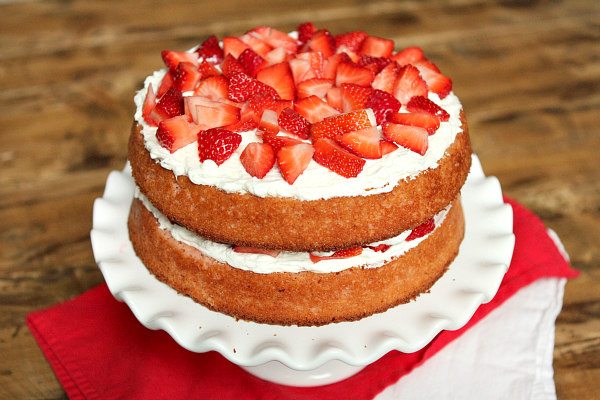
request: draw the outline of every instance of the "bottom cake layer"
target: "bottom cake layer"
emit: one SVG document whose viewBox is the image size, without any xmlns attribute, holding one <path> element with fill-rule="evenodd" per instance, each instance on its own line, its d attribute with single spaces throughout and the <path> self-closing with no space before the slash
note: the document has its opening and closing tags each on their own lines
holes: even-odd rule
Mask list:
<svg viewBox="0 0 600 400">
<path fill-rule="evenodd" d="M 128 222 L 130 239 L 138 256 L 152 274 L 179 292 L 213 310 L 242 319 L 265 323 L 285 325 L 322 325 L 335 322 L 356 320 L 409 301 L 429 289 L 443 274 L 456 256 L 464 234 L 464 218 L 459 200 L 454 201 L 444 221 L 424 240 L 401 256 L 377 268 L 367 268 L 355 267 L 332 273 L 310 272 L 281 272 L 261 274 L 232 267 L 207 256 L 197 249 L 174 239 L 168 231 L 161 229 L 155 217 L 137 198 L 133 200 Z"/>
</svg>

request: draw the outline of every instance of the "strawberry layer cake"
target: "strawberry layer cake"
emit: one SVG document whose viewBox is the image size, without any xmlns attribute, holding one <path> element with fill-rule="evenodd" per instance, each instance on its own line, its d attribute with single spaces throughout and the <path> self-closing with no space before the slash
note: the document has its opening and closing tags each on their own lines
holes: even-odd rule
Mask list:
<svg viewBox="0 0 600 400">
<path fill-rule="evenodd" d="M 393 41 L 357 31 L 334 35 L 307 22 L 290 34 L 268 27 L 257 27 L 238 37 L 210 38 L 189 51 L 162 51 L 165 68 L 150 75 L 135 98 L 137 108 L 129 146 L 129 158 L 137 187 L 129 218 L 129 230 L 134 249 L 149 271 L 179 292 L 212 309 L 243 319 L 276 324 L 316 325 L 361 318 L 408 301 L 430 288 L 456 257 L 465 229 L 459 194 L 470 167 L 471 153 L 467 127 L 461 104 L 452 91 L 452 83 L 416 46 L 395 51 Z"/>
</svg>

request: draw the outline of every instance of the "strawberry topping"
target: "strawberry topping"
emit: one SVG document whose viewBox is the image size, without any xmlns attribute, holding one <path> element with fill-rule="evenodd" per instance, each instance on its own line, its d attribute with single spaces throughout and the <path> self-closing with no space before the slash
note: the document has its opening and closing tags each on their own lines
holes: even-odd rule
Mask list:
<svg viewBox="0 0 600 400">
<path fill-rule="evenodd" d="M 422 128 L 414 126 L 409 126 L 385 122 L 382 128 L 385 137 L 397 144 L 421 155 L 424 155 L 428 147 L 428 134 L 426 130 Z"/>
<path fill-rule="evenodd" d="M 303 139 L 307 139 L 309 137 L 311 124 L 301 115 L 295 111 L 291 107 L 283 109 L 278 118 L 278 124 L 281 129 L 288 133 L 293 134 Z"/>
<path fill-rule="evenodd" d="M 395 113 L 400 109 L 401 104 L 395 97 L 388 93 L 384 91 L 378 90 L 374 90 L 367 99 L 365 103 L 365 107 L 373 110 L 376 119 L 376 123 L 379 125 L 380 124 L 387 119 L 390 114 Z"/>
<path fill-rule="evenodd" d="M 300 143 L 294 145 L 282 147 L 277 153 L 277 164 L 284 178 L 290 185 L 294 183 L 299 176 L 306 170 L 314 154 L 314 148 L 310 144 L 304 143 Z"/>
<path fill-rule="evenodd" d="M 195 141 L 200 127 L 189 122 L 188 117 L 183 115 L 160 121 L 156 134 L 156 138 L 161 145 L 172 153 L 181 148 Z"/>
<path fill-rule="evenodd" d="M 223 51 L 221 48 L 217 37 L 213 35 L 209 37 L 196 49 L 196 53 L 201 57 L 205 59 L 210 59 L 215 58 L 218 63 L 224 56 Z"/>
<path fill-rule="evenodd" d="M 228 159 L 238 147 L 241 142 L 241 136 L 237 133 L 232 132 L 228 130 L 220 128 L 211 129 L 200 131 L 197 136 L 199 157 L 201 162 L 208 160 L 212 160 L 218 165 L 220 165 Z"/>
<path fill-rule="evenodd" d="M 315 161 L 323 166 L 340 175 L 347 178 L 356 177 L 362 170 L 366 160 L 348 152 L 336 144 L 333 140 L 326 138 L 314 140 L 314 148 L 315 152 L 313 157 Z"/>
<path fill-rule="evenodd" d="M 311 252 L 309 256 L 311 261 L 314 263 L 325 260 L 340 259 L 348 258 L 356 256 L 362 254 L 362 247 L 356 247 L 337 251 L 328 256 L 320 256 Z"/>
<path fill-rule="evenodd" d="M 422 96 L 418 96 L 412 98 L 407 105 L 407 109 L 412 112 L 424 112 L 428 113 L 437 117 L 442 121 L 448 121 L 450 117 L 448 113 L 439 106 L 427 98 Z"/>
<path fill-rule="evenodd" d="M 424 236 L 432 232 L 435 228 L 435 223 L 433 219 L 434 218 L 432 218 L 427 221 L 413 229 L 406 239 L 406 241 L 410 241 Z"/>
<path fill-rule="evenodd" d="M 248 144 L 240 156 L 240 161 L 248 173 L 252 176 L 262 179 L 271 169 L 275 163 L 276 155 L 273 149 L 269 144 L 253 142 L 253 143 Z"/>
</svg>

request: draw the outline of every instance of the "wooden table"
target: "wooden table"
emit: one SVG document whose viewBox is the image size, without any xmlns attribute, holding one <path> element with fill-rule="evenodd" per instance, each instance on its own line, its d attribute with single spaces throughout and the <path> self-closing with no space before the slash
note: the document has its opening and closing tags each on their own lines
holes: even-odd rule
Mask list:
<svg viewBox="0 0 600 400">
<path fill-rule="evenodd" d="M 5 1 L 0 6 L 0 372 L 0 398 L 62 398 L 66 397 L 24 323 L 25 313 L 71 298 L 102 282 L 91 252 L 90 239 L 92 201 L 101 194 L 108 171 L 124 166 L 127 138 L 134 109 L 132 97 L 148 73 L 161 67 L 160 50 L 189 48 L 212 32 L 220 36 L 240 33 L 260 23 L 291 31 L 301 21 L 310 20 L 337 33 L 359 29 L 395 40 L 398 47 L 415 45 L 422 46 L 439 67 L 454 79 L 454 88 L 463 101 L 470 122 L 473 145 L 487 173 L 498 176 L 506 194 L 525 204 L 559 234 L 582 276 L 567 285 L 564 308 L 557 322 L 555 357 L 556 384 L 560 399 L 597 398 L 600 388 L 600 110 L 600 3 L 596 1 L 536 2 L 507 1 L 499 5 L 467 0 L 448 3 L 375 1 L 368 2 L 316 1 L 289 2 L 220 0 L 207 5 L 197 1 L 155 3 L 124 0 L 118 2 L 54 1 Z"/>
</svg>

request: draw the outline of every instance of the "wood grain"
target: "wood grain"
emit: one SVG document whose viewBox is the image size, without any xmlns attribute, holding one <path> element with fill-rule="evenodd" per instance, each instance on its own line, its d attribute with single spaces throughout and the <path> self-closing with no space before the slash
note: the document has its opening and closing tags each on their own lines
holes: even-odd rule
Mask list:
<svg viewBox="0 0 600 400">
<path fill-rule="evenodd" d="M 210 34 L 239 34 L 257 24 L 270 24 L 287 31 L 306 19 L 337 32 L 359 29 L 395 39 L 398 47 L 416 45 L 423 47 L 440 68 L 454 79 L 456 91 L 463 101 L 470 124 L 473 146 L 488 173 L 498 176 L 506 193 L 529 207 L 560 235 L 582 277 L 567 284 L 564 308 L 556 324 L 555 375 L 559 399 L 596 399 L 600 384 L 600 154 L 600 3 L 591 1 L 510 1 L 495 3 L 468 0 L 445 2 L 335 1 L 276 2 L 272 0 L 200 2 L 158 2 L 124 0 L 117 2 L 55 1 L 6 1 L 0 4 L 0 286 L 0 398 L 59 399 L 66 397 L 24 323 L 25 313 L 72 297 L 103 281 L 92 258 L 89 235 L 93 199 L 101 194 L 108 171 L 123 167 L 128 132 L 134 110 L 132 97 L 146 75 L 160 66 L 159 50 L 189 48 Z"/>
</svg>

